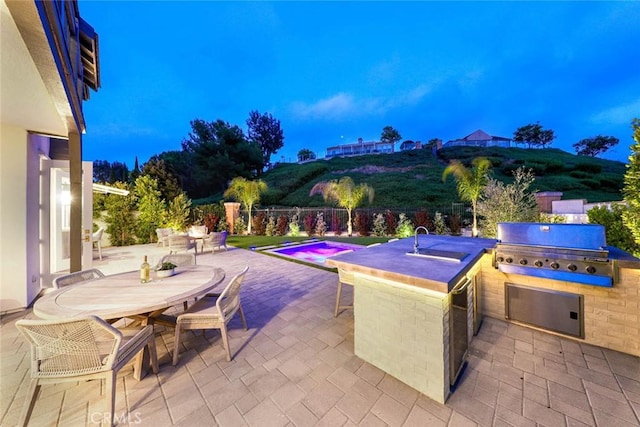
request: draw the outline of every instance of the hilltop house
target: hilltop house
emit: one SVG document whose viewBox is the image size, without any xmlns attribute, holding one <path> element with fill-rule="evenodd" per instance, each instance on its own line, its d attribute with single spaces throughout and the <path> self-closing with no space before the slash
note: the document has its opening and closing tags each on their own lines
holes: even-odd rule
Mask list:
<svg viewBox="0 0 640 427">
<path fill-rule="evenodd" d="M 91 162 L 82 162 L 82 134 L 86 131 L 82 103 L 89 98 L 89 89 L 97 91 L 100 85 L 98 37 L 93 28 L 80 16 L 77 1 L 0 0 L 1 101 L 0 110 L 0 248 L 0 314 L 22 309 L 31 303 L 43 287 L 49 286 L 53 272 L 66 270 L 77 271 L 92 263 L 91 231 L 92 173 Z"/>
<path fill-rule="evenodd" d="M 462 146 L 487 147 L 493 147 L 493 146 L 509 148 L 512 139 L 508 138 L 488 135 L 487 133 L 480 129 L 462 138 L 454 140 L 450 140 L 445 143 L 443 147 Z"/>
<path fill-rule="evenodd" d="M 327 148 L 326 158 L 329 158 L 339 156 L 350 156 L 367 154 L 388 153 L 393 153 L 393 146 L 391 143 L 378 141 L 372 141 L 364 142 L 363 138 L 359 138 L 357 143 L 344 144 L 330 147 Z"/>
</svg>

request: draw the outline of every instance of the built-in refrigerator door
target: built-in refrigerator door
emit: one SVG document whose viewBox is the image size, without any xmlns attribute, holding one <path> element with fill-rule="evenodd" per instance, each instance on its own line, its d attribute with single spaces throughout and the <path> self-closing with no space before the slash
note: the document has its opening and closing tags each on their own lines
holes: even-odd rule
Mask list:
<svg viewBox="0 0 640 427">
<path fill-rule="evenodd" d="M 464 280 L 454 287 L 451 292 L 450 327 L 450 384 L 453 388 L 463 368 L 468 348 L 469 318 L 469 294 L 468 290 L 474 279 L 464 277 Z"/>
</svg>

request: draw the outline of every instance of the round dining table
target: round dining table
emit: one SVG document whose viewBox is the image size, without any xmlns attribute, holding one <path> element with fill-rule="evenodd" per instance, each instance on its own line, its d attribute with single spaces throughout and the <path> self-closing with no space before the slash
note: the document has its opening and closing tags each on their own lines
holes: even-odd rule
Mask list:
<svg viewBox="0 0 640 427">
<path fill-rule="evenodd" d="M 33 307 L 33 313 L 38 317 L 44 319 L 58 319 L 76 317 L 87 315 L 95 315 L 107 320 L 143 315 L 153 318 L 155 313 L 160 314 L 168 308 L 209 292 L 224 280 L 226 274 L 222 269 L 209 266 L 196 265 L 176 267 L 174 276 L 159 278 L 152 272 L 150 282 L 140 284 L 140 271 L 134 271 L 107 276 L 64 287 L 46 294 L 36 301 Z"/>
<path fill-rule="evenodd" d="M 208 293 L 225 279 L 225 271 L 219 268 L 195 265 L 191 266 L 176 267 L 174 276 L 159 278 L 152 271 L 151 282 L 141 283 L 139 270 L 99 278 L 64 287 L 46 294 L 36 301 L 33 307 L 33 312 L 37 317 L 52 320 L 94 315 L 110 321 L 122 318 L 133 318 L 143 325 L 154 324 L 159 316 L 170 307 Z M 134 375 L 138 381 L 146 373 L 149 361 L 149 355 L 145 346 L 144 357 L 136 359 L 136 367 Z"/>
</svg>

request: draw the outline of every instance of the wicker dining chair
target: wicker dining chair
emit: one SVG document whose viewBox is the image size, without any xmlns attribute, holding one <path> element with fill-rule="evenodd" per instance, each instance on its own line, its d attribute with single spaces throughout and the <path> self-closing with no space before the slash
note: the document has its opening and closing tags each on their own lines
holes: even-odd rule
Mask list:
<svg viewBox="0 0 640 427">
<path fill-rule="evenodd" d="M 217 298 L 211 297 L 205 297 L 199 300 L 184 313 L 177 316 L 175 331 L 173 362 L 174 367 L 178 362 L 178 358 L 181 335 L 183 331 L 188 330 L 220 329 L 221 333 L 223 346 L 227 354 L 227 361 L 231 361 L 231 354 L 227 332 L 227 325 L 238 311 L 243 324 L 244 330 L 247 330 L 247 323 L 242 309 L 240 297 L 240 286 L 250 266 L 246 266 L 242 272 L 233 277 L 229 283 Z"/>
<path fill-rule="evenodd" d="M 345 309 L 349 309 L 353 308 L 353 305 L 340 305 L 342 292 L 342 284 L 353 286 L 354 284 L 354 277 L 353 273 L 345 270 L 339 267 L 338 272 L 338 276 L 339 276 L 336 299 L 334 314 L 334 318 L 338 316 L 340 310 Z"/>
<path fill-rule="evenodd" d="M 101 226 L 96 232 L 92 234 L 92 244 L 96 243 L 95 244 L 98 250 L 99 255 L 99 259 L 102 260 L 102 250 L 101 243 L 103 234 L 105 229 Z"/>
<path fill-rule="evenodd" d="M 73 382 L 96 379 L 105 380 L 111 425 L 113 426 L 117 372 L 134 357 L 142 358 L 145 345 L 149 350 L 153 372 L 158 374 L 158 365 L 153 326 L 125 329 L 117 329 L 95 315 L 58 321 L 40 320 L 20 320 L 16 322 L 16 327 L 25 337 L 31 346 L 31 380 L 22 411 L 19 424 L 26 426 L 33 410 L 42 384 Z"/>
<path fill-rule="evenodd" d="M 217 247 L 220 251 L 224 247 L 224 251 L 228 250 L 226 243 L 226 239 L 228 235 L 228 231 L 223 231 L 219 232 L 212 232 L 204 237 L 203 241 L 202 252 L 206 246 L 211 246 L 212 254 Z"/>
<path fill-rule="evenodd" d="M 186 252 L 191 249 L 194 249 L 195 256 L 197 256 L 197 245 L 195 241 L 191 237 L 184 235 L 170 235 L 168 239 L 170 254 L 172 254 L 175 252 Z"/>
<path fill-rule="evenodd" d="M 93 268 L 72 273 L 58 277 L 53 280 L 53 287 L 57 289 L 67 286 L 87 281 L 104 277 L 104 274 L 98 269 Z"/>
</svg>

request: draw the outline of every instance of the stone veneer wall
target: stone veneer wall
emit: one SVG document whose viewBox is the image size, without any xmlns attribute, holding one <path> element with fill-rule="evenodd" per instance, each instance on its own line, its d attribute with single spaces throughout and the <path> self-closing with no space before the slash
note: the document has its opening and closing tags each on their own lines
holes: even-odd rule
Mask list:
<svg viewBox="0 0 640 427">
<path fill-rule="evenodd" d="M 449 316 L 450 296 L 446 294 L 407 286 L 399 283 L 366 276 L 356 273 L 354 277 L 354 346 L 356 355 L 437 401 L 443 404 L 449 393 Z"/>
<path fill-rule="evenodd" d="M 634 355 L 640 357 L 640 269 L 620 268 L 620 282 L 611 288 L 576 284 L 542 278 L 503 273 L 492 267 L 492 255 L 486 254 L 481 260 L 482 275 L 481 280 L 481 298 L 483 309 L 483 314 L 500 319 L 505 319 L 505 282 L 584 295 L 584 317 L 585 339 L 573 338 L 580 341 Z"/>
</svg>

